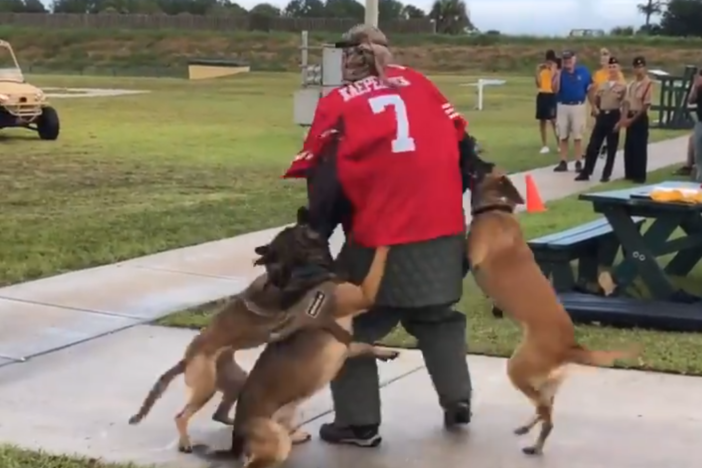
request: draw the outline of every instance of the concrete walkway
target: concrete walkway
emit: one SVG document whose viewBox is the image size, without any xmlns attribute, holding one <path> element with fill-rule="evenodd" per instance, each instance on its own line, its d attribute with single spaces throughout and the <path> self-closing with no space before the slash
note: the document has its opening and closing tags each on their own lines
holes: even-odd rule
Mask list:
<svg viewBox="0 0 702 468">
<path fill-rule="evenodd" d="M 194 457 L 179 455 L 175 449 L 175 430 L 172 419 L 183 403 L 182 383 L 178 380 L 140 427 L 125 424 L 159 374 L 178 359 L 194 332 L 143 325 L 150 320 L 183 308 L 238 292 L 258 272 L 251 267 L 253 247 L 266 242 L 277 230 L 273 229 L 233 238 L 0 289 L 0 366 L 0 442 L 121 461 L 174 464 L 180 467 L 205 466 Z M 532 440 L 530 435 L 519 441 L 510 431 L 531 415 L 532 407 L 506 382 L 503 359 L 468 357 L 475 380 L 475 423 L 468 432 L 446 436 L 441 429 L 441 414 L 418 352 L 406 351 L 398 361 L 381 365 L 385 419 L 383 430 L 387 442 L 378 450 L 331 448 L 317 441 L 296 449 L 288 467 L 360 466 L 398 468 L 434 464 L 483 468 L 517 468 L 534 466 L 589 468 L 619 465 L 623 468 L 659 467 L 664 461 L 682 468 L 698 466 L 702 448 L 695 443 L 702 428 L 702 408 L 697 402 L 702 380 L 668 375 L 606 370 L 577 373 L 565 386 L 557 405 L 556 428 L 544 461 L 526 459 L 518 449 Z M 549 168 L 531 171 L 546 201 L 587 189 L 587 184 L 573 182 L 574 173 L 556 174 Z M 213 406 L 209 406 L 192 425 L 193 441 L 226 447 L 228 430 L 209 420 Z M 650 151 L 651 170 L 684 160 L 686 142 L 684 138 L 653 144 Z M 330 397 L 325 391 L 304 407 L 303 418 L 315 435 L 315 426 L 330 418 Z M 240 361 L 249 368 L 259 351 L 241 353 Z M 516 174 L 514 179 L 523 190 L 523 174 Z M 110 335 L 94 341 L 95 335 Z M 621 176 L 620 164 L 614 174 Z"/>
<path fill-rule="evenodd" d="M 434 466 L 486 468 L 624 468 L 699 467 L 702 448 L 698 442 L 702 430 L 701 379 L 687 377 L 629 371 L 574 369 L 557 400 L 554 433 L 542 461 L 525 457 L 519 449 L 532 441 L 535 434 L 518 438 L 510 432 L 533 414 L 532 406 L 508 384 L 503 359 L 468 356 L 475 387 L 473 423 L 468 431 L 446 435 L 441 428 L 442 416 L 419 353 L 410 350 L 394 363 L 381 365 L 385 441 L 378 450 L 330 447 L 317 440 L 317 425 L 332 419 L 330 396 L 326 390 L 303 406 L 302 417 L 315 440 L 295 449 L 287 468 L 424 468 Z M 135 412 L 157 376 L 178 359 L 194 333 L 188 330 L 141 326 L 34 359 L 25 364 L 8 366 L 0 371 L 0 441 L 60 453 L 75 453 L 117 461 L 129 461 L 185 468 L 204 468 L 208 464 L 177 452 L 173 417 L 184 403 L 183 381 L 178 378 L 140 426 L 128 426 L 127 419 Z M 215 407 L 212 403 L 195 418 L 191 427 L 192 441 L 224 449 L 229 443 L 229 429 L 209 419 Z M 258 352 L 242 352 L 240 361 L 247 367 L 251 366 Z"/>
</svg>

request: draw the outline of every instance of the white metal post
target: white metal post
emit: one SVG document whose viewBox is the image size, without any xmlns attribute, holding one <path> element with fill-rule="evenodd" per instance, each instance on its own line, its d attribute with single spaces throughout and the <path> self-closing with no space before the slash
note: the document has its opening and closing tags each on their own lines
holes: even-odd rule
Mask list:
<svg viewBox="0 0 702 468">
<path fill-rule="evenodd" d="M 309 31 L 305 30 L 301 32 L 301 69 L 302 81 L 303 85 L 305 84 L 306 74 L 307 76 L 308 60 L 309 47 L 308 36 L 308 32 Z"/>
<path fill-rule="evenodd" d="M 378 19 L 379 15 L 378 6 L 378 0 L 366 0 L 365 5 L 365 24 L 373 26 L 378 28 Z"/>
<path fill-rule="evenodd" d="M 483 109 L 483 91 L 484 81 L 480 78 L 477 83 L 477 88 L 478 100 L 477 109 L 480 111 L 484 110 Z"/>
</svg>

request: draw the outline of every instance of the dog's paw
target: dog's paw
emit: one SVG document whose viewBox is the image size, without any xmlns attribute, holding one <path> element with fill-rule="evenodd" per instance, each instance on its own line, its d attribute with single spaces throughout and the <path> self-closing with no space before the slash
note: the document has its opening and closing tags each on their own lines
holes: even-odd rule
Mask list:
<svg viewBox="0 0 702 468">
<path fill-rule="evenodd" d="M 375 355 L 377 359 L 385 362 L 389 361 L 394 360 L 399 357 L 400 353 L 399 351 L 393 350 L 388 350 L 382 349 L 384 350 L 378 350 Z"/>
<path fill-rule="evenodd" d="M 535 446 L 530 446 L 528 447 L 524 447 L 522 450 L 523 453 L 527 455 L 533 456 L 540 455 L 542 454 L 542 450 L 539 447 Z"/>
<path fill-rule="evenodd" d="M 181 453 L 189 454 L 193 453 L 193 449 L 192 445 L 179 443 L 178 447 L 178 451 Z"/>
<path fill-rule="evenodd" d="M 292 443 L 296 445 L 299 444 L 305 443 L 311 440 L 311 434 L 305 431 L 300 429 L 295 429 L 290 435 Z"/>
</svg>

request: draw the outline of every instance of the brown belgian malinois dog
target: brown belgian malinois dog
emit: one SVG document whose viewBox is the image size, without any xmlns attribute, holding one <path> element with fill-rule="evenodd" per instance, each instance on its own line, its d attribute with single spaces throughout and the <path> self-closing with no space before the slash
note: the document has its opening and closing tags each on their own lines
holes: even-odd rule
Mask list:
<svg viewBox="0 0 702 468">
<path fill-rule="evenodd" d="M 551 283 L 543 274 L 525 240 L 519 223 L 513 212 L 516 206 L 524 203 L 524 199 L 506 175 L 497 169 L 477 183 L 473 193 L 476 198 L 467 241 L 467 252 L 472 272 L 479 287 L 495 302 L 496 306 L 520 323 L 523 329 L 522 340 L 509 360 L 507 372 L 512 384 L 536 406 L 536 416 L 526 424 L 516 429 L 516 435 L 526 434 L 541 421 L 541 429 L 536 443 L 522 450 L 529 455 L 541 454 L 545 443 L 553 428 L 552 414 L 555 395 L 565 376 L 565 366 L 570 363 L 599 366 L 611 365 L 616 359 L 635 358 L 640 350 L 620 351 L 592 351 L 579 344 L 574 337 L 574 327 L 570 317 L 559 301 Z"/>
<path fill-rule="evenodd" d="M 340 340 L 326 330 L 319 328 L 304 328 L 285 339 L 268 344 L 251 371 L 239 398 L 236 409 L 231 450 L 225 455 L 238 457 L 245 455 L 245 468 L 271 468 L 285 462 L 293 444 L 309 441 L 310 435 L 295 427 L 294 418 L 296 407 L 332 381 L 348 356 L 369 355 L 382 360 L 390 360 L 399 356 L 397 351 L 373 346 L 369 344 Z M 315 285 L 309 284 L 318 305 L 320 317 L 330 317 L 351 334 L 353 317 L 365 312 L 373 304 L 382 280 L 389 248 L 380 246 L 376 252 L 368 273 L 360 286 L 343 281 L 332 275 Z M 301 210 L 294 230 L 283 232 L 267 247 L 259 251 L 263 264 L 272 261 L 274 266 L 284 266 L 289 270 L 314 266 L 313 258 L 323 256 L 322 250 L 328 251 L 327 245 L 299 242 L 302 237 L 316 238 L 320 237 L 307 224 L 305 210 Z M 307 258 L 307 265 L 296 263 L 295 259 Z"/>
<path fill-rule="evenodd" d="M 213 416 L 214 420 L 227 424 L 234 424 L 229 414 L 248 375 L 234 360 L 234 352 L 282 339 L 301 329 L 318 327 L 337 339 L 346 342 L 351 342 L 351 334 L 335 322 L 336 310 L 320 314 L 323 308 L 319 298 L 322 291 L 311 291 L 310 283 L 322 283 L 333 276 L 330 270 L 333 260 L 326 241 L 302 225 L 285 228 L 270 245 L 256 248 L 256 253 L 262 256 L 254 264 L 266 266 L 267 273 L 259 277 L 242 293 L 234 297 L 190 343 L 180 361 L 160 376 L 145 399 L 138 413 L 130 418 L 129 423 L 135 425 L 142 420 L 165 391 L 172 380 L 185 373 L 185 382 L 191 392 L 185 407 L 175 418 L 179 437 L 179 450 L 186 453 L 193 452 L 188 432 L 188 421 L 213 397 L 217 390 L 223 393 L 222 401 Z M 292 270 L 301 264 L 308 269 L 301 274 L 292 275 Z M 351 312 L 341 306 L 337 311 L 343 318 Z M 297 251 L 304 251 L 305 258 L 294 257 Z M 286 263 L 277 260 L 278 252 Z M 275 254 L 270 246 L 276 246 Z"/>
</svg>

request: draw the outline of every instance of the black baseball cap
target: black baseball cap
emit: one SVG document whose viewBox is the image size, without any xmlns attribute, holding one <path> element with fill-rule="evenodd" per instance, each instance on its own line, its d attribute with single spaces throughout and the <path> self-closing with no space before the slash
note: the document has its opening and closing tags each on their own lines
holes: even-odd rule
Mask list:
<svg viewBox="0 0 702 468">
<path fill-rule="evenodd" d="M 632 64 L 635 67 L 641 67 L 646 66 L 646 59 L 642 56 L 637 56 L 633 59 Z"/>
<path fill-rule="evenodd" d="M 613 56 L 610 56 L 608 62 L 610 65 L 619 64 L 619 62 L 617 58 Z"/>
<path fill-rule="evenodd" d="M 562 53 L 562 58 L 565 59 L 569 59 L 574 57 L 575 55 L 575 53 L 571 50 L 564 50 Z"/>
</svg>

